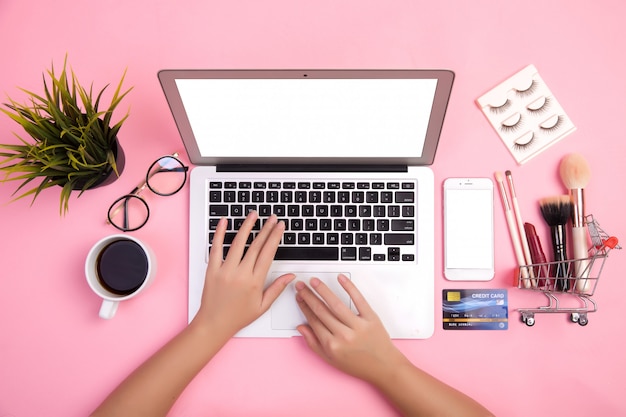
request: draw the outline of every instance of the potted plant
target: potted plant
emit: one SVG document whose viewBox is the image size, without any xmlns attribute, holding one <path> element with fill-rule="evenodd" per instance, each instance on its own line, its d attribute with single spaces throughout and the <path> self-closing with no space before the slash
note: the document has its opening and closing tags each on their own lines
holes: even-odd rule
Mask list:
<svg viewBox="0 0 626 417">
<path fill-rule="evenodd" d="M 126 72 L 122 76 L 109 104 L 105 109 L 101 109 L 101 100 L 108 84 L 94 97 L 91 86 L 87 89 L 82 86 L 71 68 L 68 73 L 66 56 L 61 73 L 57 76 L 53 64 L 48 72 L 49 82 L 43 74 L 44 91 L 41 95 L 21 88 L 27 95 L 26 104 L 21 104 L 10 98 L 0 110 L 21 126 L 30 137 L 29 141 L 16 134 L 22 144 L 0 144 L 0 168 L 5 174 L 0 181 L 22 181 L 14 194 L 24 190 L 14 200 L 30 195 L 35 199 L 45 189 L 60 185 L 60 210 L 63 215 L 67 212 L 70 195 L 75 190 L 80 191 L 79 196 L 86 190 L 109 183 L 119 177 L 124 165 L 124 154 L 117 137 L 119 130 L 128 116 L 128 112 L 116 123 L 112 125 L 112 117 L 115 109 L 132 88 L 122 92 L 122 85 Z M 39 183 L 28 189 L 27 185 L 40 178 Z"/>
</svg>

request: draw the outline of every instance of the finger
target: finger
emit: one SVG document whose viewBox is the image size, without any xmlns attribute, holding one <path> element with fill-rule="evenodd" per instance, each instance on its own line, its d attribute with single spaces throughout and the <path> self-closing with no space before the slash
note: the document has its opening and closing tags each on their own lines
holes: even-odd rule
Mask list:
<svg viewBox="0 0 626 417">
<path fill-rule="evenodd" d="M 259 254 L 275 227 L 277 223 L 277 218 L 275 215 L 271 215 L 265 222 L 261 230 L 252 242 L 249 247 L 244 258 L 244 261 L 250 264 L 250 267 L 253 268 Z"/>
<path fill-rule="evenodd" d="M 259 273 L 263 275 L 266 275 L 273 261 L 285 230 L 285 225 L 284 221 L 279 221 L 271 230 L 269 235 L 260 249 L 258 256 L 255 261 L 254 269 L 255 273 Z"/>
<path fill-rule="evenodd" d="M 208 268 L 215 269 L 220 267 L 222 263 L 223 259 L 223 244 L 226 230 L 227 226 L 227 218 L 221 218 L 218 223 L 214 234 L 209 253 L 209 257 Z"/>
<path fill-rule="evenodd" d="M 322 331 L 321 327 L 325 327 L 329 333 L 335 334 L 340 331 L 344 325 L 343 323 L 338 320 L 323 301 L 308 287 L 302 282 L 296 283 L 297 295 L 297 300 L 301 299 L 308 309 L 303 309 L 301 308 L 310 325 L 319 337 Z"/>
<path fill-rule="evenodd" d="M 264 291 L 261 303 L 261 307 L 263 312 L 267 311 L 269 308 L 285 289 L 289 283 L 295 279 L 296 275 L 291 273 L 282 275 L 275 279 Z"/>
<path fill-rule="evenodd" d="M 297 326 L 296 330 L 303 336 L 308 347 L 319 356 L 326 361 L 328 361 L 328 358 L 325 353 L 322 347 L 320 342 L 315 333 L 309 325 L 304 324 Z"/>
<path fill-rule="evenodd" d="M 351 327 L 354 320 L 357 317 L 348 306 L 346 306 L 340 298 L 335 294 L 332 291 L 326 284 L 317 278 L 313 277 L 310 282 L 312 288 L 319 294 L 335 317 L 343 323 Z M 345 275 L 341 275 L 346 279 Z"/>
<path fill-rule="evenodd" d="M 226 257 L 226 261 L 225 262 L 229 263 L 229 261 L 239 263 L 241 260 L 245 249 L 246 243 L 253 227 L 258 217 L 257 211 L 251 211 L 247 216 L 236 235 L 233 241 L 229 251 Z"/>
<path fill-rule="evenodd" d="M 365 298 L 355 285 L 349 278 L 342 274 L 339 274 L 338 279 L 339 283 L 346 291 L 350 297 L 354 305 L 360 316 L 366 318 L 377 317 L 376 313 L 371 307 Z"/>
<path fill-rule="evenodd" d="M 306 303 L 301 295 L 303 291 L 311 291 L 302 283 L 297 281 L 296 288 L 299 291 L 296 295 L 296 301 L 307 321 L 306 327 L 311 330 L 317 341 L 320 346 L 322 340 L 326 340 L 333 336 L 328 329 L 319 319 Z M 319 350 L 322 351 L 321 346 Z"/>
</svg>

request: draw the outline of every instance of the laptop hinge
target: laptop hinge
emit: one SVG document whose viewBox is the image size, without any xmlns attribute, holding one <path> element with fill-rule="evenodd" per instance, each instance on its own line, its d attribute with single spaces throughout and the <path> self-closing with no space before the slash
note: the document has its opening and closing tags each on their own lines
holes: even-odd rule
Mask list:
<svg viewBox="0 0 626 417">
<path fill-rule="evenodd" d="M 218 164 L 216 168 L 218 172 L 407 172 L 407 165 L 372 165 L 338 164 Z"/>
</svg>

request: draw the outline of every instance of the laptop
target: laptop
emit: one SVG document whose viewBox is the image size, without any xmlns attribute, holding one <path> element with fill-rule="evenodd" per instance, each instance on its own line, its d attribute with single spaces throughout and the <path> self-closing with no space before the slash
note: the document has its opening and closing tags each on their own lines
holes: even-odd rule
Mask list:
<svg viewBox="0 0 626 417">
<path fill-rule="evenodd" d="M 157 74 L 193 168 L 190 178 L 189 281 L 188 315 L 190 322 L 199 309 L 207 262 L 215 226 L 221 216 L 230 219 L 225 249 L 249 210 L 257 210 L 260 217 L 255 233 L 271 213 L 286 221 L 286 230 L 265 284 L 285 273 L 296 273 L 297 279 L 308 283 L 311 277 L 318 277 L 356 312 L 347 294 L 337 282 L 339 272 L 351 279 L 377 313 L 392 338 L 425 339 L 434 333 L 434 174 L 428 166 L 433 163 L 455 74 L 448 70 L 183 70 L 165 69 Z M 237 337 L 289 337 L 300 334 L 294 328 L 306 320 L 296 305 L 294 288 L 292 283 L 266 313 L 238 333 Z"/>
</svg>

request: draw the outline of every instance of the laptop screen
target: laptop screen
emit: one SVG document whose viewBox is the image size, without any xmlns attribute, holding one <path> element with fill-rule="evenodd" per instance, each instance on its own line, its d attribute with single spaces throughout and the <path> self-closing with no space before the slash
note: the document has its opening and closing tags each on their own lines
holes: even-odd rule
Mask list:
<svg viewBox="0 0 626 417">
<path fill-rule="evenodd" d="M 432 162 L 452 82 L 446 71 L 186 71 L 164 70 L 159 76 L 178 127 L 193 163 L 254 163 L 283 162 L 330 163 L 339 161 L 354 163 Z"/>
</svg>

